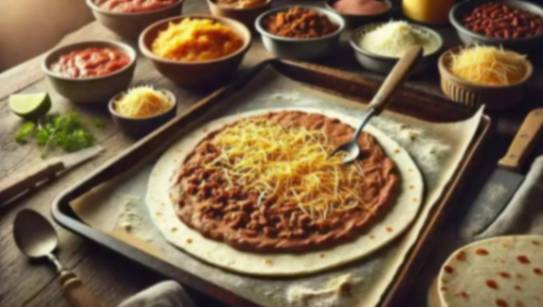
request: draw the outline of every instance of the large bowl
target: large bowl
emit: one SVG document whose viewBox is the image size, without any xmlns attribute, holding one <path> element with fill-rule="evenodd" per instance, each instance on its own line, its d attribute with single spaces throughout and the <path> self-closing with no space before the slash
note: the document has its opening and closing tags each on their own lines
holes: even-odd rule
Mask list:
<svg viewBox="0 0 543 307">
<path fill-rule="evenodd" d="M 537 55 L 543 45 L 543 34 L 536 35 L 531 37 L 521 38 L 494 38 L 486 36 L 470 30 L 463 25 L 460 18 L 468 13 L 477 6 L 489 1 L 487 0 L 474 0 L 472 1 L 466 1 L 456 4 L 451 10 L 449 14 L 449 19 L 456 30 L 461 41 L 465 44 L 476 44 L 474 43 L 489 45 L 500 46 L 525 53 Z M 510 0 L 501 0 L 498 2 L 502 2 L 508 5 L 537 15 L 543 17 L 543 8 L 535 4 L 526 1 Z"/>
<path fill-rule="evenodd" d="M 334 23 L 338 25 L 338 29 L 332 33 L 316 38 L 293 38 L 275 35 L 267 31 L 263 23 L 266 18 L 273 14 L 290 9 L 293 5 L 270 10 L 260 15 L 255 22 L 255 28 L 261 35 L 262 42 L 265 48 L 270 52 L 279 57 L 292 59 L 305 60 L 314 60 L 325 56 L 329 54 L 337 47 L 341 32 L 345 29 L 346 23 L 342 16 L 328 9 L 318 7 L 309 5 L 296 5 L 296 6 L 307 9 L 315 10 L 325 15 Z"/>
<path fill-rule="evenodd" d="M 398 59 L 397 57 L 393 57 L 375 54 L 360 47 L 358 43 L 366 33 L 383 24 L 384 23 L 373 23 L 355 29 L 351 34 L 350 45 L 354 52 L 355 57 L 359 64 L 370 71 L 382 74 L 388 74 L 390 71 L 396 63 Z M 429 54 L 425 54 L 414 67 L 412 73 L 416 75 L 433 66 L 443 46 L 443 40 L 439 33 L 427 27 L 419 25 L 413 25 L 414 27 L 418 27 L 432 35 L 438 42 L 439 46 L 436 50 Z"/>
<path fill-rule="evenodd" d="M 442 91 L 453 101 L 471 107 L 477 107 L 483 104 L 490 110 L 503 110 L 517 105 L 522 102 L 525 94 L 526 84 L 533 74 L 533 67 L 529 60 L 525 59 L 526 72 L 523 78 L 517 83 L 503 86 L 485 85 L 475 84 L 455 76 L 450 70 L 450 66 L 452 55 L 460 50 L 460 46 L 444 52 L 440 57 L 438 66 L 440 75 L 440 83 Z"/>
<path fill-rule="evenodd" d="M 42 63 L 42 69 L 46 74 L 50 82 L 58 93 L 72 101 L 78 103 L 97 103 L 105 105 L 112 96 L 128 87 L 132 79 L 137 59 L 136 51 L 128 45 L 120 42 L 108 41 L 85 41 L 56 48 L 49 52 L 45 57 Z M 59 74 L 50 69 L 51 65 L 57 61 L 63 55 L 75 50 L 83 49 L 91 47 L 105 47 L 118 49 L 123 51 L 129 56 L 131 61 L 128 65 L 108 75 L 98 77 L 82 78 L 79 79 L 67 77 Z"/>
<path fill-rule="evenodd" d="M 251 43 L 251 34 L 248 28 L 238 21 L 224 17 L 197 15 L 186 15 L 162 20 L 151 25 L 142 32 L 139 39 L 139 47 L 141 51 L 154 65 L 161 74 L 178 85 L 186 87 L 204 87 L 224 82 L 235 73 L 249 48 Z M 244 43 L 241 48 L 230 54 L 216 59 L 201 61 L 180 61 L 165 59 L 154 54 L 151 50 L 152 43 L 160 32 L 166 29 L 171 22 L 176 23 L 186 18 L 199 18 L 212 19 L 222 23 L 232 28 L 242 39 Z"/>
<path fill-rule="evenodd" d="M 133 118 L 125 116 L 119 113 L 116 108 L 116 102 L 127 92 L 122 92 L 116 95 L 109 101 L 108 106 L 109 111 L 114 121 L 123 133 L 135 138 L 138 138 L 150 132 L 171 119 L 174 118 L 177 112 L 177 101 L 175 95 L 170 91 L 161 89 L 160 91 L 163 93 L 173 102 L 171 107 L 162 113 L 142 118 Z"/>
<path fill-rule="evenodd" d="M 207 0 L 208 6 L 210 11 L 213 16 L 225 17 L 237 20 L 241 22 L 250 28 L 253 28 L 255 19 L 262 13 L 269 9 L 271 5 L 272 0 L 267 0 L 261 5 L 256 7 L 248 8 L 237 8 L 220 5 L 216 3 L 216 0 Z"/>
<path fill-rule="evenodd" d="M 388 10 L 384 12 L 377 14 L 370 14 L 366 15 L 356 14 L 346 14 L 338 11 L 334 8 L 334 4 L 339 0 L 326 0 L 324 3 L 325 7 L 341 15 L 345 20 L 348 28 L 354 28 L 363 24 L 372 23 L 380 21 L 384 21 L 389 18 L 390 18 L 392 9 L 392 4 L 390 0 L 384 0 L 385 4 L 388 6 Z"/>
<path fill-rule="evenodd" d="M 184 0 L 177 0 L 173 5 L 155 10 L 134 13 L 114 12 L 103 9 L 96 5 L 95 0 L 86 0 L 87 6 L 91 9 L 94 16 L 102 25 L 124 38 L 135 40 L 144 29 L 149 25 L 159 20 L 170 17 L 176 16 L 181 14 Z"/>
</svg>

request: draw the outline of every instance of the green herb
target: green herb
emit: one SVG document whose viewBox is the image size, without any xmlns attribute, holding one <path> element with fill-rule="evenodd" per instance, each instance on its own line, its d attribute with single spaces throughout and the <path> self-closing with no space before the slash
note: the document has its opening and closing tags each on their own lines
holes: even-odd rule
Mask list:
<svg viewBox="0 0 543 307">
<path fill-rule="evenodd" d="M 36 143 L 43 148 L 42 156 L 46 156 L 49 151 L 58 148 L 68 152 L 74 152 L 92 146 L 95 140 L 93 136 L 84 126 L 79 116 L 75 113 L 69 113 L 64 115 L 55 114 L 47 115 L 35 122 L 28 121 L 23 123 L 17 132 L 15 137 L 17 142 L 22 143 L 26 143 L 31 136 L 35 139 Z"/>
<path fill-rule="evenodd" d="M 27 142 L 29 137 L 34 134 L 36 125 L 32 122 L 24 122 L 18 129 L 16 132 L 15 137 L 16 142 L 23 144 Z"/>
</svg>

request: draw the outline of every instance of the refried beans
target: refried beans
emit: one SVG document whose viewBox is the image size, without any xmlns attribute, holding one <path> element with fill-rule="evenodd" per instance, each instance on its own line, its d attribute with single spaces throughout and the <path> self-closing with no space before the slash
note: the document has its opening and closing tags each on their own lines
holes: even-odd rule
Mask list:
<svg viewBox="0 0 543 307">
<path fill-rule="evenodd" d="M 400 180 L 396 166 L 392 160 L 388 158 L 373 136 L 364 132 L 358 141 L 362 151 L 361 158 L 355 162 L 354 167 L 359 168 L 357 186 L 350 187 L 359 193 L 360 201 L 349 205 L 342 210 L 327 210 L 325 214 L 312 214 L 294 201 L 278 201 L 277 195 L 261 195 L 258 191 L 246 184 L 231 182 L 226 170 L 206 167 L 220 156 L 222 151 L 228 150 L 216 145 L 216 138 L 226 129 L 243 123 L 239 121 L 208 134 L 187 156 L 174 178 L 170 193 L 178 217 L 186 224 L 211 239 L 223 242 L 237 249 L 255 252 L 305 252 L 328 248 L 354 239 L 362 234 L 392 206 L 396 199 Z M 248 120 L 279 124 L 283 129 L 303 128 L 309 131 L 322 131 L 326 136 L 325 148 L 334 148 L 351 138 L 353 131 L 352 127 L 322 115 L 295 111 L 285 111 L 253 117 Z"/>
</svg>

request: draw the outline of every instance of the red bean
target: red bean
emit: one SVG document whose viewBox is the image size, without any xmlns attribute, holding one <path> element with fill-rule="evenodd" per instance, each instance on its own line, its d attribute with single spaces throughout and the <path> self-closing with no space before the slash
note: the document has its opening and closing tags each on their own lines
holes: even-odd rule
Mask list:
<svg viewBox="0 0 543 307">
<path fill-rule="evenodd" d="M 530 12 L 515 8 L 499 2 L 489 2 L 478 6 L 461 19 L 465 27 L 475 32 L 484 33 L 486 36 L 500 38 L 509 38 L 528 37 L 536 35 L 543 32 L 543 18 Z"/>
</svg>

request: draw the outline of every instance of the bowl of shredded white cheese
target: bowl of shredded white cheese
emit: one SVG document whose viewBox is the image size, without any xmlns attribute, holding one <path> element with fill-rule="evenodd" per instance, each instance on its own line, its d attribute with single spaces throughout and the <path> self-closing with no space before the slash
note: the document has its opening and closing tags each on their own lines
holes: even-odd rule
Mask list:
<svg viewBox="0 0 543 307">
<path fill-rule="evenodd" d="M 409 23 L 405 21 L 390 21 L 383 23 L 374 23 L 365 25 L 353 31 L 350 42 L 357 60 L 362 66 L 371 71 L 379 73 L 388 73 L 403 53 L 411 47 L 418 45 L 423 48 L 423 57 L 414 69 L 413 73 L 419 73 L 427 68 L 437 60 L 437 56 L 443 45 L 443 41 L 439 33 L 426 27 Z"/>
</svg>

